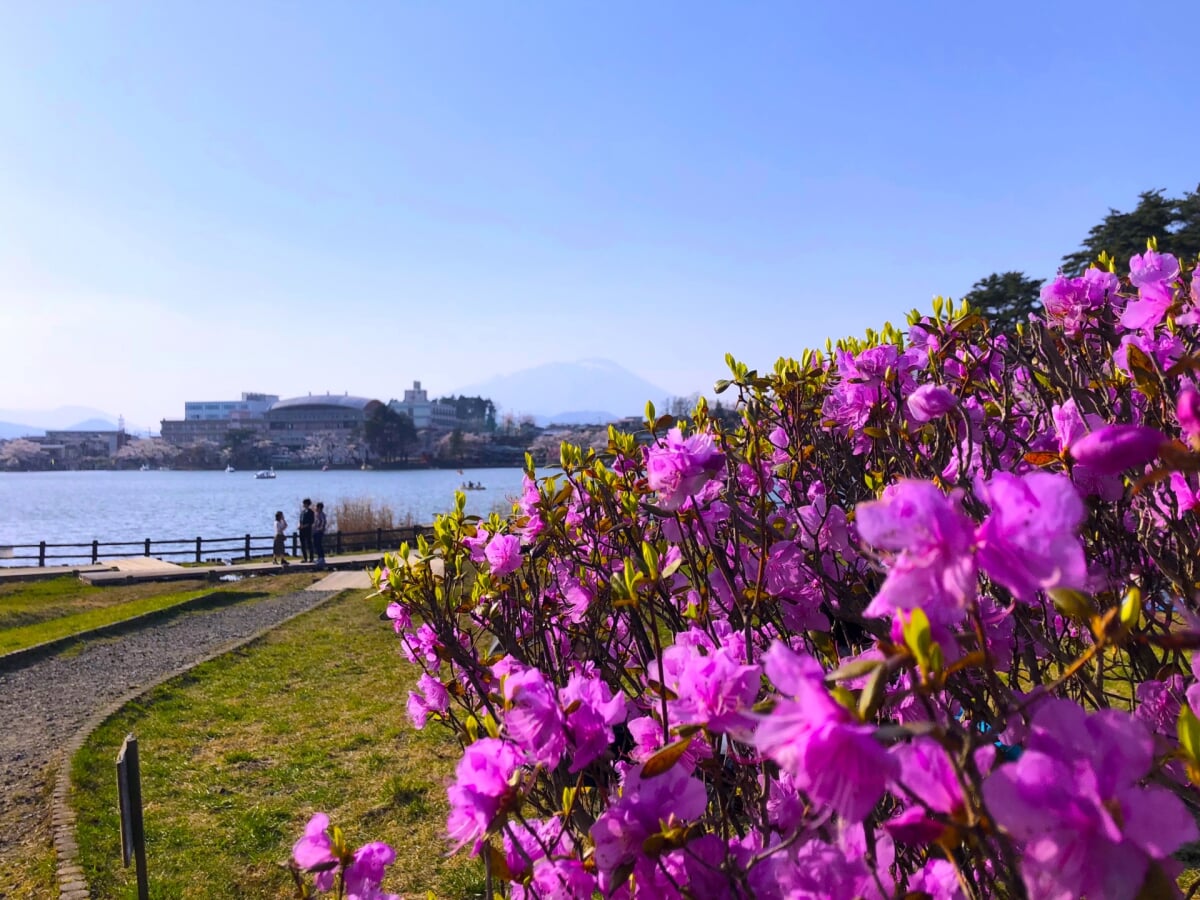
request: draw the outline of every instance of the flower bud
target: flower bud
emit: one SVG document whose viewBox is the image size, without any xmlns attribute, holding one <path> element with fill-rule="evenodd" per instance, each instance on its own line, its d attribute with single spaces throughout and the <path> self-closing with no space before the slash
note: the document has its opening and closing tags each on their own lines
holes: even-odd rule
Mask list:
<svg viewBox="0 0 1200 900">
<path fill-rule="evenodd" d="M 907 399 L 906 403 L 911 419 L 916 422 L 925 423 L 941 417 L 955 407 L 958 402 L 954 394 L 948 389 L 943 386 L 932 384 L 926 384 L 917 388 Z"/>
<path fill-rule="evenodd" d="M 1106 425 L 1092 432 L 1070 447 L 1070 454 L 1076 463 L 1089 467 L 1101 475 L 1116 475 L 1127 469 L 1144 465 L 1154 459 L 1167 439 L 1159 430 L 1150 427 L 1133 425 Z"/>
</svg>

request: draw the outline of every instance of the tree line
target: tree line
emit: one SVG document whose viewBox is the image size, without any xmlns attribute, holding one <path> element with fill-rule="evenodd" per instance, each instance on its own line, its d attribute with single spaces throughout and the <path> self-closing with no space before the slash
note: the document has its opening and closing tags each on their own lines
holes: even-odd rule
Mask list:
<svg viewBox="0 0 1200 900">
<path fill-rule="evenodd" d="M 1160 251 L 1172 254 L 1181 259 L 1195 259 L 1200 253 L 1200 186 L 1178 198 L 1166 196 L 1163 188 L 1140 193 L 1136 207 L 1126 213 L 1111 207 L 1103 220 L 1091 228 L 1078 250 L 1063 257 L 1061 269 L 1065 275 L 1078 276 L 1104 251 L 1113 256 L 1119 265 L 1127 265 L 1130 257 L 1145 251 L 1147 238 L 1156 237 Z M 1029 314 L 1041 310 L 1040 291 L 1044 281 L 1028 277 L 1024 272 L 1009 271 L 991 274 L 975 283 L 964 299 L 1002 330 L 1013 330 L 1018 323 L 1027 321 Z"/>
</svg>

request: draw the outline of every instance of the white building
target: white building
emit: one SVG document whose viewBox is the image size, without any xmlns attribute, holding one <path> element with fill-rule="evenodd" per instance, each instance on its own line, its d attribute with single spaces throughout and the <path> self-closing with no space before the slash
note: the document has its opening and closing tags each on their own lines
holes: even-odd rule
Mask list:
<svg viewBox="0 0 1200 900">
<path fill-rule="evenodd" d="M 249 392 L 242 392 L 240 400 L 222 401 L 185 401 L 185 421 L 205 420 L 254 419 L 261 419 L 269 408 L 280 400 L 279 395 Z"/>
<path fill-rule="evenodd" d="M 427 393 L 421 386 L 420 381 L 414 381 L 412 389 L 405 389 L 403 401 L 393 400 L 388 404 L 392 410 L 409 416 L 418 430 L 432 428 L 437 429 L 452 430 L 458 427 L 457 414 L 454 405 L 429 400 Z"/>
</svg>

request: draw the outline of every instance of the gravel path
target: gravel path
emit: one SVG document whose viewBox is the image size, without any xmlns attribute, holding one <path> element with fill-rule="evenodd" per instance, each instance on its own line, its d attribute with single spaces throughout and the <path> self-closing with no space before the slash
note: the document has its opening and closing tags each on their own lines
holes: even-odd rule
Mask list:
<svg viewBox="0 0 1200 900">
<path fill-rule="evenodd" d="M 33 835 L 46 814 L 46 768 L 55 755 L 92 715 L 135 689 L 213 653 L 220 648 L 316 606 L 333 595 L 329 591 L 302 591 L 206 611 L 193 611 L 122 636 L 97 639 L 84 644 L 82 651 L 43 659 L 17 671 L 0 673 L 0 864 L 19 848 L 20 835 Z"/>
</svg>

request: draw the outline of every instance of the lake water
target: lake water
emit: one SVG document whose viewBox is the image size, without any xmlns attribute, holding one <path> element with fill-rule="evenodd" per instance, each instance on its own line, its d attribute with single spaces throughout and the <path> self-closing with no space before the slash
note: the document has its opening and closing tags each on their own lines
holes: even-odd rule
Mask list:
<svg viewBox="0 0 1200 900">
<path fill-rule="evenodd" d="M 292 531 L 296 526 L 302 498 L 325 502 L 326 512 L 332 512 L 340 500 L 367 498 L 390 507 L 400 521 L 409 514 L 420 524 L 452 508 L 454 491 L 466 480 L 484 484 L 487 490 L 466 492 L 468 514 L 486 515 L 495 510 L 506 514 L 521 489 L 522 471 L 517 468 L 387 471 L 278 471 L 276 480 L 256 480 L 253 472 L 155 471 L 0 473 L 0 545 L 126 541 L 229 537 L 247 534 L 266 535 L 273 533 L 273 512 L 282 509 Z M 30 563 L 0 560 L 0 565 Z"/>
</svg>

